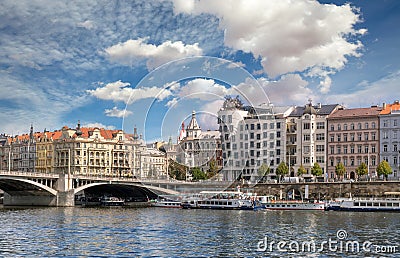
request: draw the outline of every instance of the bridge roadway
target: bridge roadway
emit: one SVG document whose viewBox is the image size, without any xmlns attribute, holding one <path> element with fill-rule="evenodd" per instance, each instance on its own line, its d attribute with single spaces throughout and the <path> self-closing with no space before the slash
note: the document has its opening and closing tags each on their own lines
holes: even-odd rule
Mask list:
<svg viewBox="0 0 400 258">
<path fill-rule="evenodd" d="M 219 181 L 187 182 L 170 179 L 144 179 L 98 176 L 74 175 L 63 174 L 0 170 L 0 189 L 4 191 L 4 205 L 17 206 L 74 206 L 75 201 L 75 197 L 84 192 L 86 196 L 91 196 L 100 197 L 106 195 L 128 198 L 135 200 L 144 200 L 156 198 L 159 195 L 199 192 L 205 190 L 223 190 L 230 186 L 233 182 Z"/>
</svg>

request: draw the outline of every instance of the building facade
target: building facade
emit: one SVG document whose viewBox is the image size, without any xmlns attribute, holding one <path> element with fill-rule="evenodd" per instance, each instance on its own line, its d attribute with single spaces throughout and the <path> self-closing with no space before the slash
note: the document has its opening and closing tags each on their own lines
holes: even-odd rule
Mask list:
<svg viewBox="0 0 400 258">
<path fill-rule="evenodd" d="M 383 108 L 376 106 L 368 108 L 340 109 L 334 112 L 328 119 L 328 173 L 329 179 L 339 179 L 335 172 L 335 166 L 341 162 L 346 169 L 344 179 L 358 179 L 355 169 L 365 162 L 368 168 L 368 178 L 374 178 L 376 169 L 379 162 L 379 154 L 380 150 L 379 141 L 379 114 Z"/>
<path fill-rule="evenodd" d="M 389 175 L 388 179 L 393 179 L 398 180 L 400 177 L 399 169 L 400 153 L 400 105 L 399 101 L 396 101 L 392 104 L 383 104 L 383 110 L 379 113 L 380 127 L 380 161 L 386 160 L 390 165 L 392 169 L 393 173 Z"/>
<path fill-rule="evenodd" d="M 221 139 L 224 167 L 222 171 L 225 180 L 232 180 L 243 179 L 252 182 L 256 182 L 265 176 L 260 166 L 265 166 L 269 168 L 269 176 L 274 175 L 276 168 L 281 161 L 285 161 L 285 155 L 286 149 L 285 140 L 285 118 L 291 111 L 290 107 L 277 108 L 269 104 L 264 104 L 256 107 L 244 106 L 239 99 L 227 98 L 218 113 L 218 121 L 221 134 Z"/>
<path fill-rule="evenodd" d="M 209 168 L 209 163 L 211 160 L 215 160 L 218 167 L 222 167 L 222 157 L 220 133 L 221 132 L 212 130 L 203 131 L 197 122 L 195 110 L 194 112 L 193 110 L 191 119 L 187 127 L 185 128 L 183 123 L 178 139 L 178 143 L 176 157 L 176 161 L 191 168 L 198 167 L 205 173 Z"/>
<path fill-rule="evenodd" d="M 290 161 L 288 163 L 290 176 L 297 176 L 298 169 L 303 166 L 306 172 L 306 173 L 302 175 L 304 178 L 308 178 L 312 177 L 311 170 L 315 163 L 318 163 L 322 169 L 325 176 L 326 177 L 327 166 L 326 165 L 327 156 L 326 152 L 327 148 L 326 144 L 327 134 L 327 118 L 336 110 L 341 106 L 336 104 L 330 105 L 323 105 L 319 104 L 312 106 L 311 102 L 301 107 L 295 107 L 293 111 L 286 119 L 286 141 L 287 155 L 286 160 Z"/>
</svg>

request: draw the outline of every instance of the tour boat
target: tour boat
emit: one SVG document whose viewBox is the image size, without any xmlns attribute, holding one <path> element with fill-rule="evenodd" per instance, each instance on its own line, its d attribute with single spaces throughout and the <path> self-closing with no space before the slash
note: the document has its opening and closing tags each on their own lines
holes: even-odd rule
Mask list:
<svg viewBox="0 0 400 258">
<path fill-rule="evenodd" d="M 201 197 L 184 200 L 181 204 L 182 208 L 188 209 L 192 208 L 193 209 L 213 209 L 236 210 L 253 210 L 254 206 L 253 201 L 244 194 L 240 192 L 236 191 L 203 191 L 199 193 Z"/>
<path fill-rule="evenodd" d="M 172 196 L 160 196 L 155 200 L 151 202 L 151 206 L 155 207 L 168 208 L 181 208 L 181 197 L 170 195 Z"/>
<path fill-rule="evenodd" d="M 346 199 L 338 200 L 328 203 L 327 210 L 342 211 L 373 211 L 394 212 L 400 212 L 400 198 L 392 198 L 388 197 L 378 198 L 363 198 L 357 197 L 359 198 L 350 198 Z"/>
<path fill-rule="evenodd" d="M 123 206 L 125 202 L 123 199 L 117 197 L 107 196 L 103 196 L 100 201 L 100 205 L 103 206 L 108 206 L 106 207 L 115 206 Z"/>
<path fill-rule="evenodd" d="M 269 210 L 325 210 L 325 203 L 319 201 L 309 202 L 301 200 L 276 200 L 275 196 L 269 195 L 265 196 L 257 196 L 255 197 L 256 201 L 258 204 L 258 208 L 260 207 Z"/>
</svg>

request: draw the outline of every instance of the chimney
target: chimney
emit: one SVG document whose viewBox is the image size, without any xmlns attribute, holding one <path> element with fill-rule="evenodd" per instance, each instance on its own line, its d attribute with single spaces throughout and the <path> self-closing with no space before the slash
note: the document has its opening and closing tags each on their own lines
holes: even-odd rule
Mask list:
<svg viewBox="0 0 400 258">
<path fill-rule="evenodd" d="M 384 101 L 383 105 L 383 109 L 386 109 L 386 103 Z"/>
<path fill-rule="evenodd" d="M 399 100 L 395 100 L 394 103 L 394 104 L 398 105 L 399 104 Z"/>
</svg>

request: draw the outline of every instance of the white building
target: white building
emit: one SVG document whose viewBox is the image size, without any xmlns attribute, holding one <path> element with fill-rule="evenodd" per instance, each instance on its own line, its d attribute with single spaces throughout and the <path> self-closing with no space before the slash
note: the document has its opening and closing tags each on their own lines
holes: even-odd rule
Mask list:
<svg viewBox="0 0 400 258">
<path fill-rule="evenodd" d="M 196 167 L 200 168 L 202 171 L 206 172 L 209 167 L 209 162 L 214 159 L 217 163 L 217 167 L 222 165 L 221 156 L 221 147 L 220 132 L 211 130 L 203 131 L 200 127 L 197 121 L 195 111 L 193 111 L 191 119 L 186 129 L 185 129 L 183 123 L 178 139 L 177 162 L 178 162 L 191 168 Z"/>
<path fill-rule="evenodd" d="M 259 168 L 264 164 L 270 168 L 270 176 L 275 174 L 275 170 L 281 161 L 285 161 L 285 154 L 286 150 L 285 141 L 285 118 L 292 111 L 292 107 L 274 107 L 270 104 L 265 104 L 255 107 L 244 106 L 238 98 L 227 98 L 218 114 L 221 136 L 221 141 L 224 165 L 223 170 L 224 179 L 230 181 L 240 179 L 240 178 L 254 182 L 258 181 L 262 176 Z"/>
<path fill-rule="evenodd" d="M 394 179 L 398 180 L 400 177 L 399 169 L 400 159 L 400 105 L 399 101 L 396 101 L 392 104 L 384 104 L 383 109 L 380 113 L 379 117 L 380 129 L 380 161 L 386 160 L 390 165 L 392 169 L 393 173 L 389 175 L 388 179 Z"/>
<path fill-rule="evenodd" d="M 326 164 L 327 156 L 327 117 L 340 107 L 340 105 L 324 105 L 318 104 L 314 106 L 310 103 L 300 107 L 296 107 L 290 115 L 285 119 L 287 120 L 286 125 L 287 128 L 286 133 L 287 140 L 286 144 L 287 148 L 287 159 L 290 166 L 290 176 L 297 176 L 297 171 L 301 165 L 305 168 L 306 174 L 302 177 L 312 177 L 311 173 L 311 169 L 315 163 L 318 163 L 325 174 L 327 170 Z"/>
</svg>

